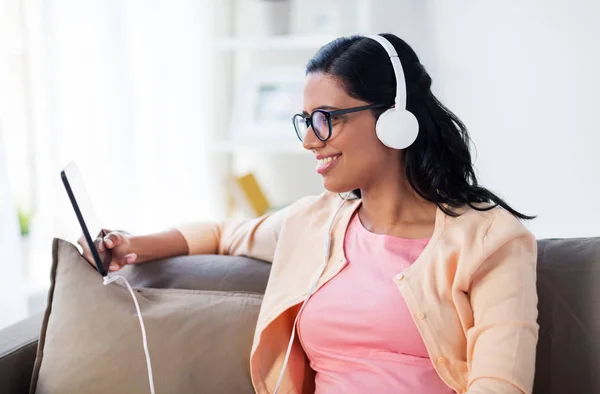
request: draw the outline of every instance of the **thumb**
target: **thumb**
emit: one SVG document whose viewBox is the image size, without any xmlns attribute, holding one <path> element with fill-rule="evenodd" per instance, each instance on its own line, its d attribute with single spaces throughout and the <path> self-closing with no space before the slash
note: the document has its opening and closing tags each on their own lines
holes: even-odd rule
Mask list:
<svg viewBox="0 0 600 394">
<path fill-rule="evenodd" d="M 112 249 L 124 243 L 124 238 L 122 234 L 118 232 L 111 232 L 105 236 L 103 240 L 107 248 Z"/>
</svg>

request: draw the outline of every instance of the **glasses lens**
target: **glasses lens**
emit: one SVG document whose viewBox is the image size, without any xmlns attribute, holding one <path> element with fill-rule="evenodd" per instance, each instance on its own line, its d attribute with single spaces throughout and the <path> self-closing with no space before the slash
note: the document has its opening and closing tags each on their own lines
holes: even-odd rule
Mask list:
<svg viewBox="0 0 600 394">
<path fill-rule="evenodd" d="M 308 128 L 306 120 L 304 117 L 298 114 L 294 116 L 293 121 L 294 127 L 297 135 L 301 142 L 302 141 L 303 141 L 306 135 Z"/>
<path fill-rule="evenodd" d="M 317 134 L 321 139 L 326 140 L 329 136 L 330 131 L 328 119 L 324 113 L 319 111 L 315 111 L 312 115 L 312 126 Z"/>
</svg>

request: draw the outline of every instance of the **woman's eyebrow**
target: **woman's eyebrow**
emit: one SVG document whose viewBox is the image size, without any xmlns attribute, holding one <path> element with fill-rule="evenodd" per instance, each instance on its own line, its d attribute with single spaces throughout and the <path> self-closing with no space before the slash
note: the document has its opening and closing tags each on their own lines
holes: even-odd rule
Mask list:
<svg viewBox="0 0 600 394">
<path fill-rule="evenodd" d="M 313 111 L 318 109 L 332 111 L 337 110 L 340 108 L 338 107 L 326 105 L 322 105 L 322 106 L 315 107 L 315 108 L 311 110 Z"/>
</svg>

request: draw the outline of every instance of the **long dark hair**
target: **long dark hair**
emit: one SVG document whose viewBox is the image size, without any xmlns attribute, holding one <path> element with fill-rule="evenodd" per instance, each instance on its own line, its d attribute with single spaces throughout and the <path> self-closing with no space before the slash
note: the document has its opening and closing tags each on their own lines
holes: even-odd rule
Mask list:
<svg viewBox="0 0 600 394">
<path fill-rule="evenodd" d="M 406 42 L 392 34 L 381 34 L 395 47 L 403 67 L 407 88 L 407 109 L 415 115 L 419 122 L 420 128 L 416 141 L 405 150 L 404 165 L 407 179 L 415 191 L 424 199 L 434 203 L 447 215 L 457 216 L 456 212 L 446 207 L 457 208 L 467 205 L 476 210 L 483 211 L 499 206 L 521 219 L 534 219 L 513 209 L 501 198 L 486 188 L 479 186 L 471 158 L 470 147 L 471 141 L 466 127 L 461 120 L 440 102 L 431 91 L 432 80 L 414 51 Z M 372 39 L 360 36 L 352 36 L 339 38 L 322 47 L 307 64 L 306 73 L 323 72 L 338 78 L 342 83 L 350 96 L 371 103 L 393 105 L 396 91 L 395 75 L 387 53 L 381 45 Z M 476 203 L 490 203 L 490 206 L 478 207 Z M 373 110 L 377 118 L 384 110 Z M 360 198 L 360 191 L 355 189 L 354 193 Z"/>
</svg>

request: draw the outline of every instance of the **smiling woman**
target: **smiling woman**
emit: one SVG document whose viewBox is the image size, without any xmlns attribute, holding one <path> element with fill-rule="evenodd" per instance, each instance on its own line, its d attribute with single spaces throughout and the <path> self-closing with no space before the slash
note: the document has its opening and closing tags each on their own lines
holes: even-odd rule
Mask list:
<svg viewBox="0 0 600 394">
<path fill-rule="evenodd" d="M 266 354 L 283 350 L 283 345 L 267 339 L 257 342 L 253 356 L 258 392 L 287 390 L 301 383 L 293 378 L 304 368 L 293 359 L 304 352 L 315 375 L 306 385 L 317 393 L 399 392 L 404 393 L 448 393 L 458 391 L 527 392 L 531 390 L 537 336 L 534 239 L 517 220 L 532 218 L 515 210 L 495 194 L 479 186 L 471 159 L 468 133 L 463 123 L 437 100 L 430 89 L 431 78 L 412 49 L 401 38 L 390 35 L 342 37 L 322 47 L 307 64 L 303 112 L 293 117 L 294 128 L 305 149 L 313 152 L 327 192 L 340 193 L 351 191 L 361 200 L 344 209 L 347 196 L 327 223 L 312 223 L 312 232 L 325 236 L 325 259 L 316 276 L 321 286 L 313 281 L 306 297 L 301 296 L 302 287 L 267 291 L 264 302 L 281 297 L 303 300 L 293 320 L 302 346 L 294 349 L 294 328 L 281 366 Z M 295 222 L 306 231 L 299 216 L 318 217 L 335 206 L 335 199 L 326 196 L 303 206 L 281 225 L 290 233 Z M 289 283 L 294 262 L 273 262 L 281 265 L 272 283 Z M 498 343 L 510 331 L 527 339 L 522 344 Z M 266 314 L 290 318 L 273 304 Z M 290 253 L 283 238 L 278 242 L 279 256 Z M 267 338 L 275 335 L 273 326 L 260 326 Z M 481 340 L 467 337 L 467 331 L 481 331 Z M 266 378 L 274 369 L 280 369 L 277 381 Z M 465 297 L 449 296 L 457 285 Z M 516 377 L 512 371 L 516 363 L 524 373 Z M 521 284 L 509 286 L 508 275 Z M 452 368 L 442 367 L 450 357 Z M 488 233 L 494 241 L 484 242 Z M 496 366 L 488 365 L 491 356 Z M 338 245 L 330 252 L 331 242 Z M 508 346 L 510 355 L 502 355 Z"/>
</svg>

